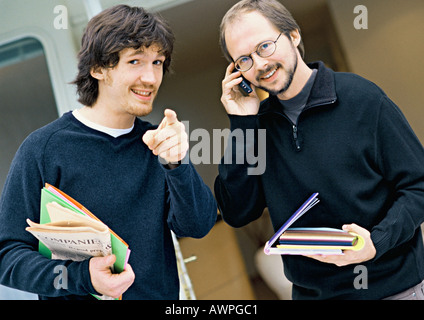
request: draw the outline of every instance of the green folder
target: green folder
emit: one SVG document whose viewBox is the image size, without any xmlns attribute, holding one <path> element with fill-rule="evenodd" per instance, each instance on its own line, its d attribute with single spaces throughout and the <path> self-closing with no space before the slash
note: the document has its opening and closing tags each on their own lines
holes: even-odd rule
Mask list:
<svg viewBox="0 0 424 320">
<path fill-rule="evenodd" d="M 97 220 L 101 221 L 96 217 L 87 209 L 80 204 L 75 200 L 60 190 L 51 185 L 47 184 L 41 191 L 40 212 L 40 224 L 48 223 L 51 221 L 46 206 L 47 203 L 56 202 L 64 207 L 74 211 L 75 212 L 89 216 Z M 111 238 L 112 252 L 116 257 L 116 261 L 114 264 L 114 272 L 119 273 L 124 270 L 128 260 L 130 252 L 128 245 L 117 235 L 113 231 L 109 229 L 111 233 Z M 39 252 L 46 257 L 51 258 L 51 251 L 41 242 L 39 242 Z"/>
</svg>

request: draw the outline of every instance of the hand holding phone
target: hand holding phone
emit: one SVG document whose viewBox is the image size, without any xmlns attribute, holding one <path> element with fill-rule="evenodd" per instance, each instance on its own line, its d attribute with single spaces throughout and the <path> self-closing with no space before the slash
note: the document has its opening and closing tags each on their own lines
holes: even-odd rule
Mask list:
<svg viewBox="0 0 424 320">
<path fill-rule="evenodd" d="M 247 96 L 253 91 L 250 85 L 250 82 L 246 80 L 243 76 L 241 76 L 243 80 L 242 81 L 239 85 L 240 90 L 243 95 Z M 238 70 L 234 68 L 233 73 L 238 71 Z"/>
<path fill-rule="evenodd" d="M 253 90 L 254 86 L 250 84 L 247 80 L 242 77 L 241 73 L 236 73 L 239 71 L 234 68 L 234 63 L 230 63 L 227 68 L 224 79 L 222 81 L 222 90 L 221 101 L 228 114 L 237 115 L 254 115 L 258 113 L 260 102 L 255 90 Z"/>
</svg>

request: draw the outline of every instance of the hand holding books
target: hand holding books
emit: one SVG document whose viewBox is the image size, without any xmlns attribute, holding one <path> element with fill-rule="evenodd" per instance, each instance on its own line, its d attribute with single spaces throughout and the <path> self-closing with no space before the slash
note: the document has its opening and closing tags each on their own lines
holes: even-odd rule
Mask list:
<svg viewBox="0 0 424 320">
<path fill-rule="evenodd" d="M 134 281 L 135 276 L 130 264 L 126 264 L 126 267 L 124 271 L 118 274 L 111 273 L 111 268 L 115 262 L 117 256 L 111 255 L 104 257 L 95 257 L 90 260 L 90 275 L 92 284 L 96 291 L 104 295 L 117 299 L 131 286 Z"/>
<path fill-rule="evenodd" d="M 80 261 L 91 258 L 90 263 L 90 274 L 93 286 L 102 296 L 92 294 L 99 299 L 117 298 L 134 282 L 134 274 L 128 262 L 130 251 L 128 244 L 83 206 L 64 192 L 47 183 L 41 191 L 40 216 L 40 224 L 27 220 L 29 226 L 25 229 L 39 239 L 39 252 L 48 258 L 66 260 Z"/>
<path fill-rule="evenodd" d="M 264 250 L 265 254 L 296 255 L 304 255 L 326 263 L 333 263 L 340 266 L 354 263 L 358 263 L 372 259 L 375 255 L 375 249 L 371 239 L 370 234 L 367 230 L 354 224 L 343 226 L 343 230 L 328 228 L 289 228 L 292 224 L 311 208 L 319 202 L 318 193 L 314 193 L 290 218 L 273 236 L 266 244 Z"/>
<path fill-rule="evenodd" d="M 372 241 L 369 231 L 355 224 L 351 224 L 349 225 L 344 225 L 343 230 L 350 233 L 354 233 L 363 239 L 363 244 L 360 250 L 345 250 L 343 255 L 332 256 L 330 255 L 313 255 L 309 256 L 309 257 L 325 263 L 330 263 L 334 264 L 338 266 L 343 266 L 351 264 L 358 264 L 370 260 L 374 258 L 376 254 L 376 250 Z"/>
</svg>

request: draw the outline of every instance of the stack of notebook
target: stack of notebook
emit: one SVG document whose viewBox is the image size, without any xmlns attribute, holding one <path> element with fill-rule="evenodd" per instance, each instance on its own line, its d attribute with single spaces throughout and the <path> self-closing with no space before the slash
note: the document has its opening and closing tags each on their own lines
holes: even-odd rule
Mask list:
<svg viewBox="0 0 424 320">
<path fill-rule="evenodd" d="M 360 239 L 357 235 L 342 230 L 330 228 L 289 228 L 281 235 L 276 248 L 280 249 L 280 254 L 337 254 L 341 254 L 343 250 L 358 250 L 362 245 Z"/>
<path fill-rule="evenodd" d="M 289 228 L 295 221 L 311 208 L 319 202 L 318 193 L 314 193 L 291 217 L 266 244 L 264 250 L 266 254 L 295 255 L 306 255 L 323 254 L 327 255 L 334 254 L 343 254 L 343 250 L 359 250 L 363 248 L 364 244 L 364 239 L 359 235 L 339 229 L 327 228 Z"/>
</svg>

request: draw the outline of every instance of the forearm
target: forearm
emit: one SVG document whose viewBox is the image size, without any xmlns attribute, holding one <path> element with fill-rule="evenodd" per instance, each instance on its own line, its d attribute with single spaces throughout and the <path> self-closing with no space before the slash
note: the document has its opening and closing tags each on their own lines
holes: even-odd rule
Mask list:
<svg viewBox="0 0 424 320">
<path fill-rule="evenodd" d="M 92 291 L 87 262 L 79 262 L 52 260 L 41 255 L 38 251 L 38 240 L 25 230 L 27 226 L 26 219 L 38 222 L 40 218 L 39 214 L 40 206 L 40 194 L 43 178 L 39 171 L 40 163 L 34 160 L 40 158 L 27 153 L 25 148 L 21 148 L 15 157 L 5 185 L 0 202 L 0 283 L 10 287 L 46 296 L 61 296 L 73 294 L 80 295 L 87 295 Z M 55 282 L 62 276 L 67 286 L 55 286 Z"/>
<path fill-rule="evenodd" d="M 424 206 L 424 191 L 411 191 L 401 194 L 388 211 L 384 219 L 377 224 L 371 231 L 371 236 L 377 252 L 376 259 L 380 257 L 388 251 L 409 241 L 417 234 L 417 231 L 424 220 L 424 216 L 422 209 Z"/>
<path fill-rule="evenodd" d="M 225 221 L 229 224 L 235 227 L 242 226 L 258 218 L 262 213 L 265 206 L 265 202 L 262 190 L 260 175 L 253 170 L 261 167 L 265 170 L 266 159 L 264 150 L 266 142 L 259 140 L 258 130 L 256 127 L 256 116 L 230 116 L 232 137 L 231 136 L 224 156 L 219 166 L 219 174 L 215 181 L 214 189 L 220 211 Z M 258 161 L 255 169 L 249 160 L 247 154 L 254 152 L 258 154 Z M 241 131 L 243 140 L 242 143 L 238 138 L 234 141 L 230 141 L 236 133 Z M 259 166 L 259 162 L 265 163 Z"/>
<path fill-rule="evenodd" d="M 42 296 L 55 297 L 70 295 L 87 295 L 90 293 L 96 293 L 91 284 L 88 267 L 88 261 L 78 262 L 74 262 L 66 260 L 52 260 L 44 257 L 39 253 L 28 246 L 17 242 L 9 242 L 9 244 L 2 243 L 0 251 L 1 260 L 0 269 L 0 283 L 7 286 L 21 290 L 31 292 Z"/>
<path fill-rule="evenodd" d="M 179 236 L 183 237 L 185 236 L 197 238 L 201 238 L 207 234 L 213 226 L 216 220 L 217 214 L 217 209 L 216 202 L 211 191 L 205 184 L 194 168 L 192 164 L 187 161 L 183 161 L 180 166 L 172 170 L 168 170 L 166 177 L 169 193 L 169 207 L 168 224 L 173 231 Z"/>
<path fill-rule="evenodd" d="M 376 259 L 388 251 L 411 240 L 424 219 L 424 172 L 423 168 L 424 158 L 424 149 L 400 111 L 395 104 L 384 96 L 381 101 L 381 109 L 376 138 L 376 163 L 385 180 L 389 182 L 392 189 L 391 193 L 387 197 L 386 212 L 379 213 L 384 217 L 371 229 L 371 236 L 377 251 Z"/>
</svg>

